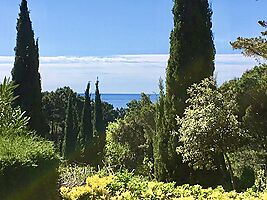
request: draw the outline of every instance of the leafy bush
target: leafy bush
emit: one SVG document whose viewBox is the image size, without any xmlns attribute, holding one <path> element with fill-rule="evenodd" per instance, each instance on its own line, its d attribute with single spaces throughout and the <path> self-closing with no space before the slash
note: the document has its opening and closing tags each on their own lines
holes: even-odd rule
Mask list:
<svg viewBox="0 0 267 200">
<path fill-rule="evenodd" d="M 0 86 L 0 199 L 9 200 L 48 199 L 57 199 L 57 167 L 59 159 L 55 152 L 53 143 L 45 140 L 37 136 L 27 128 L 28 118 L 24 117 L 24 113 L 18 108 L 13 108 L 12 103 L 14 99 L 13 94 L 13 89 L 16 87 L 6 79 Z"/>
<path fill-rule="evenodd" d="M 28 132 L 27 131 L 26 125 L 29 119 L 29 118 L 24 117 L 24 113 L 19 109 L 13 109 L 11 105 L 12 105 L 12 103 L 15 99 L 15 97 L 13 97 L 13 90 L 17 87 L 14 85 L 9 83 L 9 80 L 5 79 L 4 80 L 3 84 L 0 84 L 0 136 L 19 135 L 24 135 Z"/>
<path fill-rule="evenodd" d="M 37 167 L 40 163 L 45 162 L 54 162 L 58 159 L 54 152 L 54 148 L 52 143 L 41 139 L 35 136 L 26 135 L 28 136 L 0 136 L 0 173 L 4 173 L 6 169 L 19 166 L 30 167 Z"/>
<path fill-rule="evenodd" d="M 224 83 L 219 89 L 222 94 L 228 101 L 235 100 L 237 104 L 236 116 L 243 131 L 242 137 L 244 135 L 243 148 L 230 154 L 235 174 L 241 178 L 240 190 L 254 183 L 253 177 L 244 179 L 239 175 L 248 168 L 252 168 L 256 173 L 262 166 L 267 165 L 267 121 L 267 64 L 261 64 L 246 72 L 240 78 Z M 248 183 L 248 179 L 250 179 L 250 183 Z"/>
<path fill-rule="evenodd" d="M 107 128 L 106 136 L 105 159 L 107 165 L 111 166 L 114 170 L 118 170 L 122 168 L 127 169 L 130 171 L 135 171 L 136 174 L 151 176 L 152 172 L 153 164 L 153 155 L 152 140 L 155 130 L 155 106 L 150 100 L 149 96 L 141 93 L 141 100 L 139 101 L 134 100 L 128 104 L 127 112 L 123 119 L 119 119 L 115 122 L 109 124 Z"/>
<path fill-rule="evenodd" d="M 222 199 L 220 200 L 227 199 L 249 199 L 262 200 L 267 198 L 267 191 L 259 192 L 252 189 L 248 189 L 247 191 L 242 193 L 238 193 L 234 191 L 229 192 L 225 192 L 224 189 L 220 186 L 214 189 L 211 188 L 205 189 L 198 185 L 193 186 L 185 185 L 176 187 L 174 183 L 166 183 L 153 181 L 149 181 L 139 176 L 135 176 L 131 173 L 125 172 L 123 173 L 118 173 L 114 175 L 100 176 L 102 175 L 96 174 L 86 179 L 86 184 L 82 186 L 72 187 L 61 187 L 60 191 L 61 195 L 64 200 L 87 200 L 92 199 L 121 200 L 119 199 L 132 200 L 140 199 L 147 200 L 152 200 L 150 199 L 159 200 L 192 199 Z"/>
<path fill-rule="evenodd" d="M 58 158 L 53 153 L 53 148 L 49 148 L 50 144 L 46 145 L 48 143 L 29 137 L 21 137 L 8 137 L 10 138 L 0 137 L 0 199 L 7 200 L 26 200 L 30 199 L 35 200 L 57 199 L 58 194 L 57 190 L 58 186 L 57 185 L 58 175 L 57 170 Z M 38 147 L 35 150 L 34 147 Z"/>
<path fill-rule="evenodd" d="M 257 150 L 262 150 L 266 152 L 267 146 L 267 137 L 266 133 L 267 129 L 267 116 L 266 112 L 267 108 L 267 64 L 263 64 L 255 67 L 253 69 L 248 71 L 243 74 L 241 78 L 227 82 L 220 87 L 223 96 L 229 99 L 235 99 L 238 105 L 238 113 L 239 120 L 242 124 L 243 128 L 248 136 L 249 136 L 247 144 L 248 147 Z"/>
</svg>

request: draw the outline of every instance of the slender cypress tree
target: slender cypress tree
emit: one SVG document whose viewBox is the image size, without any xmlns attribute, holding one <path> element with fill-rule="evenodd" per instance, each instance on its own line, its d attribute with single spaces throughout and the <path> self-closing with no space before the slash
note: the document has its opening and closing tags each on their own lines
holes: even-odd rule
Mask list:
<svg viewBox="0 0 267 200">
<path fill-rule="evenodd" d="M 73 143 L 75 147 L 75 153 L 77 153 L 77 144 L 78 146 L 77 141 L 78 135 L 80 131 L 80 125 L 77 107 L 77 102 L 75 102 L 73 106 L 73 137 L 74 139 Z"/>
<path fill-rule="evenodd" d="M 102 165 L 103 155 L 104 148 L 105 144 L 105 129 L 103 117 L 103 113 L 101 100 L 101 96 L 99 90 L 99 81 L 97 80 L 95 85 L 96 85 L 95 97 L 94 110 L 94 135 L 96 148 L 97 152 L 96 151 L 97 157 L 96 165 Z"/>
<path fill-rule="evenodd" d="M 77 124 L 77 112 L 76 114 L 75 108 L 72 97 L 70 96 L 69 98 L 67 112 L 65 126 L 65 132 L 63 144 L 63 151 L 62 153 L 65 159 L 71 160 L 75 158 L 76 147 L 77 135 L 77 129 L 78 125 Z"/>
<path fill-rule="evenodd" d="M 30 117 L 29 126 L 32 129 L 36 131 L 39 135 L 46 136 L 47 128 L 41 108 L 41 83 L 39 71 L 39 52 L 38 39 L 35 43 L 34 35 L 28 9 L 26 0 L 22 0 L 20 7 L 20 11 L 19 16 L 17 23 L 17 35 L 15 51 L 15 61 L 14 66 L 12 70 L 12 79 L 18 86 L 14 91 L 14 95 L 18 97 L 15 102 L 15 106 L 20 106 L 22 110 L 26 111 L 26 115 Z"/>
<path fill-rule="evenodd" d="M 203 78 L 213 76 L 215 51 L 212 32 L 211 30 L 212 26 L 211 20 L 212 12 L 209 5 L 208 0 L 175 0 L 173 9 L 174 21 L 174 28 L 171 33 L 170 40 L 170 55 L 166 72 L 166 87 L 165 110 L 165 129 L 157 129 L 163 133 L 157 133 L 157 135 L 167 135 L 168 160 L 166 164 L 170 179 L 181 183 L 188 182 L 188 178 L 190 175 L 190 169 L 187 165 L 182 163 L 182 158 L 176 154 L 176 148 L 179 144 L 177 135 L 172 133 L 178 130 L 178 126 L 176 120 L 176 116 L 182 117 L 186 106 L 187 93 L 186 89 L 194 83 L 199 83 Z"/>
<path fill-rule="evenodd" d="M 167 167 L 166 165 L 168 160 L 168 143 L 167 145 L 168 139 L 168 135 L 166 134 L 165 127 L 165 115 L 164 111 L 165 107 L 165 97 L 163 85 L 163 81 L 161 78 L 159 82 L 160 95 L 158 101 L 156 105 L 156 131 L 153 140 L 153 145 L 154 165 L 154 174 L 157 180 L 162 181 L 169 180 Z"/>
<path fill-rule="evenodd" d="M 96 85 L 95 97 L 94 112 L 94 127 L 96 131 L 102 133 L 100 132 L 104 132 L 104 128 L 103 115 L 101 99 L 101 96 L 99 90 L 99 81 L 97 80 L 95 85 Z"/>
<path fill-rule="evenodd" d="M 212 76 L 214 71 L 214 65 L 215 49 L 213 41 L 213 37 L 211 29 L 212 27 L 211 19 L 212 13 L 208 0 L 175 0 L 173 9 L 174 21 L 174 27 L 170 37 L 170 57 L 168 62 L 166 78 L 166 95 L 167 99 L 173 107 L 176 115 L 182 116 L 186 106 L 185 102 L 188 97 L 186 92 L 187 88 L 194 83 L 198 83 L 205 78 Z"/>
<path fill-rule="evenodd" d="M 85 100 L 82 113 L 81 122 L 81 128 L 79 132 L 78 140 L 79 148 L 79 152 L 81 152 L 85 162 L 90 162 L 93 156 L 92 154 L 93 140 L 93 133 L 92 116 L 92 112 L 90 96 L 89 92 L 90 90 L 90 82 L 88 82 L 87 87 L 85 93 Z"/>
</svg>

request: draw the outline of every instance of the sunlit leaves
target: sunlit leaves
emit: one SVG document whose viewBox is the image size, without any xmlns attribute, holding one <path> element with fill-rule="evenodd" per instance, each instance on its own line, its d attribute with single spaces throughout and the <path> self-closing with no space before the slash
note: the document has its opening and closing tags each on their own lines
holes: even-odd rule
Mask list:
<svg viewBox="0 0 267 200">
<path fill-rule="evenodd" d="M 182 154 L 184 160 L 196 168 L 201 168 L 203 167 L 212 168 L 216 165 L 214 160 L 218 154 L 231 152 L 238 148 L 242 138 L 242 134 L 239 123 L 235 114 L 236 104 L 234 100 L 230 101 L 226 100 L 222 94 L 216 89 L 215 81 L 210 79 L 205 79 L 199 84 L 195 84 L 188 90 L 189 98 L 187 101 L 189 105 L 186 109 L 183 118 L 178 118 L 179 129 L 178 134 L 182 145 L 177 148 L 178 153 Z"/>
</svg>

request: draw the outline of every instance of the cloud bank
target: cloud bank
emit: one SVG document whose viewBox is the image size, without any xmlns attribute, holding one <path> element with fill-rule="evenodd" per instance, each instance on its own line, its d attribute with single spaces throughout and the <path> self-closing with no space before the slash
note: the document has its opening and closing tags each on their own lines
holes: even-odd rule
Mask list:
<svg viewBox="0 0 267 200">
<path fill-rule="evenodd" d="M 40 57 L 40 70 L 42 79 L 43 91 L 49 90 L 48 91 L 54 90 L 59 87 L 69 86 L 78 92 L 83 92 L 88 81 L 95 82 L 96 78 L 99 77 L 100 83 L 100 88 L 102 93 L 138 93 L 142 92 L 149 93 L 158 93 L 158 81 L 160 77 L 165 79 L 165 70 L 167 65 L 168 55 L 166 54 L 146 54 L 144 55 L 123 55 L 100 57 L 94 57 L 90 56 L 86 57 L 72 57 L 68 56 L 46 57 Z M 216 68 L 215 73 L 219 85 L 228 80 L 241 76 L 243 72 L 250 69 L 258 63 L 253 58 L 247 58 L 240 54 L 218 54 L 216 57 Z M 10 56 L 0 56 L 0 82 L 5 76 L 10 77 L 10 73 L 13 66 L 14 57 Z"/>
</svg>

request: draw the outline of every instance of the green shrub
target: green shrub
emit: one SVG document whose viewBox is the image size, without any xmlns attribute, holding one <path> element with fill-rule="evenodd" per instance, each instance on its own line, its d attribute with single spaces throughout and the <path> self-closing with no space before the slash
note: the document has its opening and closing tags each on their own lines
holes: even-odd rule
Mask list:
<svg viewBox="0 0 267 200">
<path fill-rule="evenodd" d="M 57 199 L 57 185 L 58 175 L 57 171 L 58 159 L 53 152 L 53 148 L 48 147 L 51 146 L 45 142 L 29 137 L 23 137 L 6 138 L 0 137 L 0 199 L 7 200 L 29 200 L 27 199 L 36 200 Z M 30 144 L 32 147 L 28 148 Z M 35 150 L 34 147 L 38 147 Z"/>
<path fill-rule="evenodd" d="M 57 169 L 59 158 L 55 153 L 55 150 L 52 142 L 47 141 L 35 135 L 34 132 L 28 130 L 27 125 L 29 119 L 24 116 L 22 111 L 18 108 L 12 108 L 12 103 L 14 99 L 13 94 L 13 89 L 16 87 L 6 79 L 0 86 L 0 200 L 29 200 L 27 199 L 36 200 L 48 199 L 50 200 L 57 199 L 57 186 L 58 174 Z"/>
<path fill-rule="evenodd" d="M 115 170 L 126 169 L 130 171 L 134 171 L 136 174 L 148 176 L 152 177 L 153 165 L 153 149 L 152 147 L 153 135 L 155 131 L 155 105 L 151 101 L 149 96 L 141 93 L 141 99 L 138 101 L 134 100 L 129 103 L 128 106 L 127 112 L 123 118 L 109 124 L 107 128 L 106 135 L 105 158 L 106 165 L 111 166 Z"/>
</svg>

